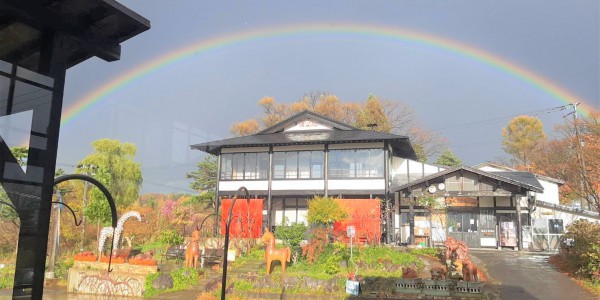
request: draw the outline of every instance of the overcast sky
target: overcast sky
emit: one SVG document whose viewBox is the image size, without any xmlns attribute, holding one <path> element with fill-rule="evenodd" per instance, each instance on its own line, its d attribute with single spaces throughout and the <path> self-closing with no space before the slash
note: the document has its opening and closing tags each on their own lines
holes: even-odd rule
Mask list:
<svg viewBox="0 0 600 300">
<path fill-rule="evenodd" d="M 185 176 L 202 157 L 202 152 L 190 150 L 189 145 L 228 137 L 231 123 L 261 115 L 257 102 L 262 96 L 274 96 L 278 102 L 295 102 L 309 91 L 323 91 L 338 95 L 342 101 L 364 101 L 370 93 L 389 100 L 400 101 L 413 108 L 420 126 L 440 132 L 448 140 L 450 148 L 468 165 L 496 159 L 504 155 L 501 149 L 501 129 L 513 116 L 560 106 L 563 102 L 521 78 L 486 63 L 436 47 L 373 34 L 304 33 L 238 41 L 212 51 L 203 51 L 163 67 L 126 85 L 79 114 L 61 128 L 58 167 L 68 170 L 92 151 L 91 142 L 100 138 L 113 138 L 135 143 L 138 147 L 137 161 L 142 163 L 144 182 L 143 192 L 190 192 Z M 455 42 L 492 54 L 543 77 L 589 105 L 599 107 L 599 2 L 595 0 L 551 1 L 244 1 L 179 1 L 129 0 L 120 2 L 151 21 L 150 30 L 122 44 L 121 61 L 109 63 L 94 58 L 68 70 L 63 106 L 65 110 L 102 85 L 132 69 L 192 44 L 254 31 L 318 23 L 331 29 L 362 26 L 414 32 Z M 562 122 L 565 111 L 539 114 L 550 136 L 553 126 Z M 493 119 L 492 121 L 462 126 L 454 126 Z"/>
</svg>

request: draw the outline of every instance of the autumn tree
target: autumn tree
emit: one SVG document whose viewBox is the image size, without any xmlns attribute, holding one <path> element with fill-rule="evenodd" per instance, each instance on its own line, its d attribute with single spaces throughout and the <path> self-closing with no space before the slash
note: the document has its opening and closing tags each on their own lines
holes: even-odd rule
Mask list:
<svg viewBox="0 0 600 300">
<path fill-rule="evenodd" d="M 435 164 L 444 166 L 455 167 L 459 166 L 462 164 L 462 160 L 457 156 L 449 149 L 446 149 L 438 158 Z"/>
<path fill-rule="evenodd" d="M 197 170 L 191 172 L 187 174 L 187 178 L 194 179 L 190 184 L 190 188 L 199 192 L 201 201 L 209 204 L 214 208 L 216 204 L 216 197 L 215 192 L 217 181 L 217 160 L 215 156 L 211 155 L 206 155 L 203 160 L 198 163 Z"/>
<path fill-rule="evenodd" d="M 532 153 L 540 143 L 546 139 L 541 120 L 535 117 L 522 115 L 512 119 L 506 127 L 502 129 L 503 143 L 503 149 L 506 153 L 510 154 L 517 163 L 527 167 L 531 160 Z"/>
<path fill-rule="evenodd" d="M 236 136 L 250 135 L 272 126 L 297 113 L 308 110 L 343 123 L 352 125 L 364 130 L 372 130 L 408 136 L 418 155 L 419 161 L 427 161 L 428 158 L 439 154 L 440 149 L 444 148 L 446 141 L 436 133 L 426 130 L 417 125 L 414 119 L 414 112 L 406 105 L 401 102 L 381 99 L 373 94 L 363 103 L 349 102 L 342 102 L 337 96 L 323 92 L 311 92 L 304 95 L 299 101 L 288 104 L 278 104 L 273 97 L 263 97 L 258 103 L 262 108 L 264 117 L 257 119 L 252 119 L 236 123 L 230 128 L 230 132 Z"/>
<path fill-rule="evenodd" d="M 374 96 L 370 95 L 365 104 L 358 112 L 355 126 L 363 130 L 376 129 L 372 127 L 376 127 L 377 131 L 384 132 L 390 132 L 392 128 L 389 119 L 384 110 L 381 102 Z"/>
<path fill-rule="evenodd" d="M 118 140 L 104 139 L 93 141 L 94 152 L 79 162 L 76 173 L 88 173 L 88 166 L 94 166 L 94 173 L 93 177 L 101 182 L 109 191 L 113 197 L 117 206 L 122 208 L 128 206 L 138 199 L 142 181 L 141 166 L 133 160 L 136 152 L 136 146 L 131 143 L 122 143 Z M 86 217 L 91 221 L 108 222 L 110 219 L 110 211 L 108 203 L 104 195 L 97 188 L 93 188 L 90 192 L 90 200 L 85 209 Z"/>
</svg>

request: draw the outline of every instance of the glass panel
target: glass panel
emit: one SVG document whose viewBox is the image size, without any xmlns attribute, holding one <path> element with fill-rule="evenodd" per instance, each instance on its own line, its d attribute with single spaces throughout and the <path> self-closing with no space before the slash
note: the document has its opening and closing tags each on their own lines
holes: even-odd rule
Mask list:
<svg viewBox="0 0 600 300">
<path fill-rule="evenodd" d="M 329 177 L 332 178 L 340 178 L 341 176 L 341 151 L 337 150 L 334 150 L 329 152 Z"/>
<path fill-rule="evenodd" d="M 48 110 L 51 102 L 52 93 L 50 90 L 22 82 L 17 80 L 15 83 L 15 89 L 13 97 L 13 105 L 11 110 L 13 113 L 20 112 L 28 110 L 32 110 L 35 108 L 40 108 L 40 106 L 47 106 Z M 47 128 L 43 128 L 43 129 L 44 134 Z M 3 105 L 2 112 L 5 108 Z"/>
<path fill-rule="evenodd" d="M 268 179 L 269 159 L 269 154 L 267 153 L 257 153 L 257 179 Z"/>
<path fill-rule="evenodd" d="M 323 178 L 323 170 L 324 152 L 320 151 L 312 151 L 311 154 L 311 178 L 316 178 L 314 179 Z"/>
<path fill-rule="evenodd" d="M 309 151 L 302 151 L 304 152 L 299 152 L 298 165 L 299 174 L 299 178 L 311 178 L 310 170 L 311 158 L 311 152 Z"/>
<path fill-rule="evenodd" d="M 273 153 L 273 178 L 276 179 L 282 179 L 284 178 L 285 170 L 285 152 L 277 152 Z"/>
<path fill-rule="evenodd" d="M 362 177 L 360 178 L 369 177 L 370 171 L 368 165 L 369 154 L 369 150 L 357 150 L 354 154 L 356 163 L 356 177 Z"/>
<path fill-rule="evenodd" d="M 43 75 L 37 73 L 27 69 L 21 67 L 17 67 L 17 76 L 21 78 L 29 80 L 46 86 L 52 88 L 54 84 L 54 79 L 50 77 Z"/>
<path fill-rule="evenodd" d="M 371 149 L 369 152 L 368 166 L 369 172 L 368 177 L 375 177 L 379 178 L 384 177 L 384 151 L 381 149 Z"/>
<path fill-rule="evenodd" d="M 245 156 L 245 170 L 244 168 L 245 175 L 244 179 L 255 179 L 257 178 L 256 167 L 256 153 L 246 153 Z"/>
<path fill-rule="evenodd" d="M 298 164 L 298 153 L 296 152 L 286 152 L 286 171 L 285 178 L 288 179 L 293 179 L 298 178 L 297 170 Z"/>
<path fill-rule="evenodd" d="M 354 156 L 355 151 L 353 150 L 342 150 L 341 153 L 341 177 L 344 178 L 351 178 L 355 177 L 355 164 L 353 154 Z"/>
<path fill-rule="evenodd" d="M 222 154 L 221 157 L 221 171 L 220 169 L 221 175 L 221 179 L 227 180 L 232 179 L 232 154 Z"/>
<path fill-rule="evenodd" d="M 7 73 L 11 73 L 12 65 L 13 64 L 0 60 L 0 71 Z"/>
<path fill-rule="evenodd" d="M 233 154 L 233 160 L 232 165 L 233 163 L 232 179 L 236 180 L 237 179 L 243 179 L 244 171 L 244 154 Z"/>
<path fill-rule="evenodd" d="M 6 77 L 2 76 L 0 76 L 0 107 L 6 108 L 8 98 L 10 83 L 10 79 Z M 4 114 L 4 110 L 3 108 L 1 112 L 0 110 L 0 114 L 2 115 Z"/>
</svg>

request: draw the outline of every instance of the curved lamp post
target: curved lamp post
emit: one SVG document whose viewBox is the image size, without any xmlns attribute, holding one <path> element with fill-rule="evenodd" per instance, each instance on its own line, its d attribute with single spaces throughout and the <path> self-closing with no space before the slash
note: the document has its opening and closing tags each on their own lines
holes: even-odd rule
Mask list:
<svg viewBox="0 0 600 300">
<path fill-rule="evenodd" d="M 96 186 L 104 195 L 109 203 L 110 208 L 111 212 L 112 225 L 113 229 L 113 235 L 118 222 L 117 215 L 117 211 L 114 199 L 108 190 L 101 182 L 90 176 L 82 174 L 70 174 L 56 177 L 53 184 L 56 185 L 62 182 L 75 179 L 78 180 L 82 180 L 90 183 Z M 108 268 L 108 272 L 112 271 L 111 267 L 113 248 L 113 243 L 111 243 L 111 248 L 110 252 Z M 74 221 L 77 223 L 77 220 Z"/>
<path fill-rule="evenodd" d="M 222 278 L 221 299 L 225 300 L 226 282 L 228 258 L 229 234 L 230 224 L 233 218 L 232 214 L 233 208 L 240 192 L 244 193 L 245 198 L 249 204 L 250 200 L 250 196 L 247 188 L 241 186 L 237 191 L 232 201 L 231 207 L 229 209 L 227 220 L 225 220 L 225 233 L 224 250 L 224 254 Z"/>
</svg>

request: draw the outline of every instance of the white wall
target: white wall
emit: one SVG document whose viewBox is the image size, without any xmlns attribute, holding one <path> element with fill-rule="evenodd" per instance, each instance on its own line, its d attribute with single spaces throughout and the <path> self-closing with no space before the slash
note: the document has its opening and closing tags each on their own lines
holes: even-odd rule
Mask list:
<svg viewBox="0 0 600 300">
<path fill-rule="evenodd" d="M 328 182 L 328 190 L 385 190 L 385 179 L 360 179 L 338 180 L 331 180 L 331 178 Z"/>
<path fill-rule="evenodd" d="M 257 180 L 248 181 L 240 180 L 234 181 L 219 181 L 219 191 L 236 191 L 242 186 L 246 187 L 249 191 L 258 190 L 268 190 L 268 181 L 264 180 L 257 181 Z"/>
<path fill-rule="evenodd" d="M 535 195 L 535 199 L 538 200 L 547 202 L 555 204 L 559 204 L 559 188 L 558 184 L 538 178 L 538 180 L 543 187 L 544 189 L 543 193 L 536 193 Z"/>
<path fill-rule="evenodd" d="M 321 180 L 276 180 L 272 181 L 272 191 L 283 190 L 324 190 L 324 180 L 320 179 Z"/>
</svg>

